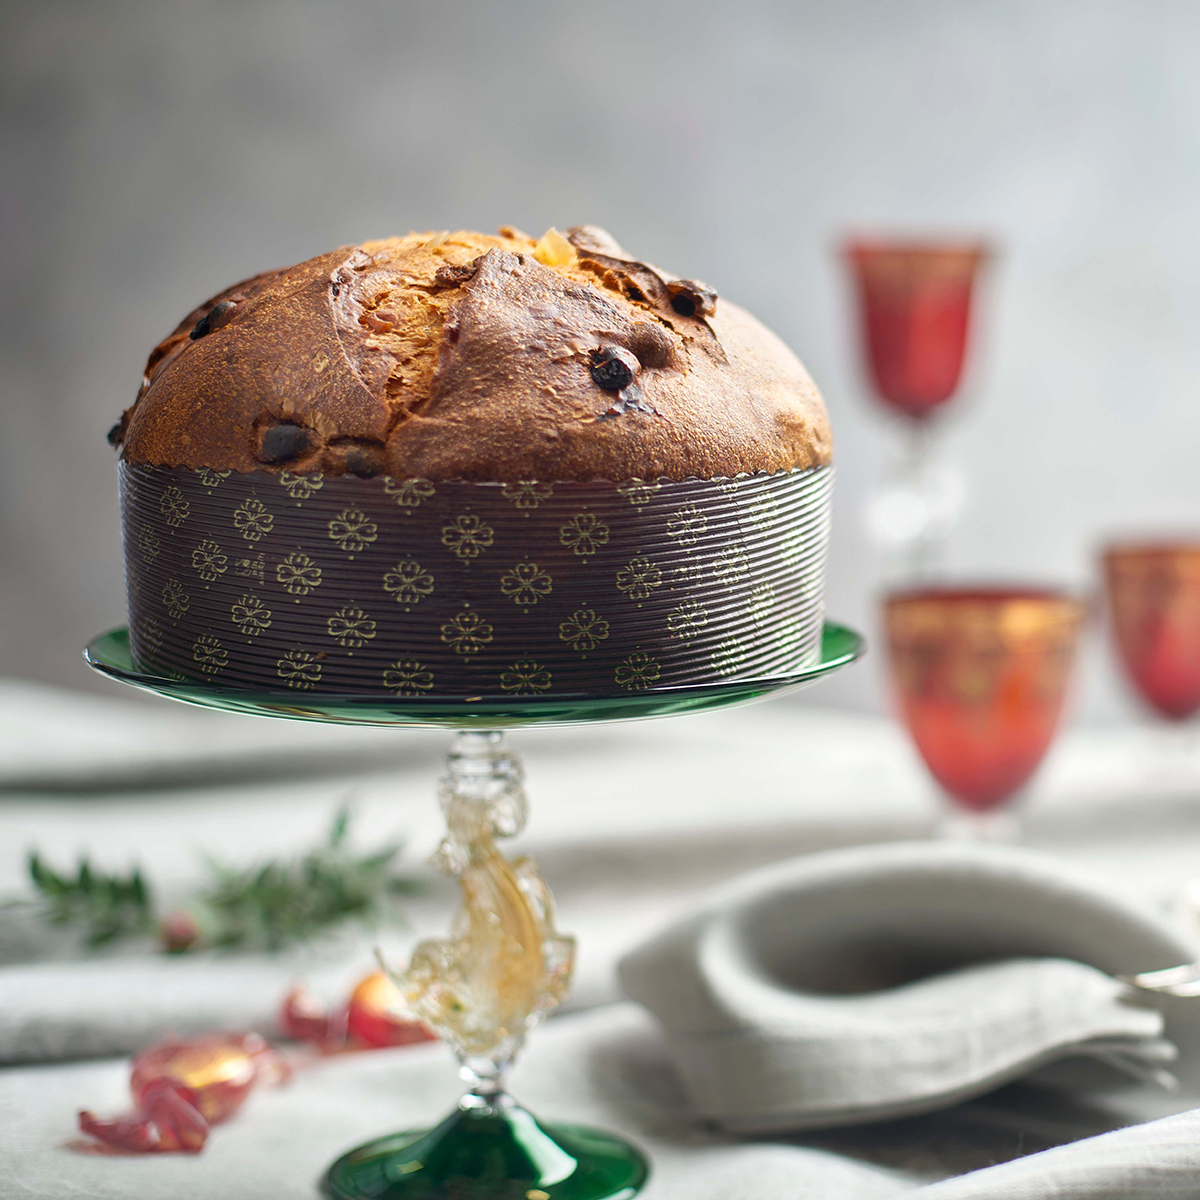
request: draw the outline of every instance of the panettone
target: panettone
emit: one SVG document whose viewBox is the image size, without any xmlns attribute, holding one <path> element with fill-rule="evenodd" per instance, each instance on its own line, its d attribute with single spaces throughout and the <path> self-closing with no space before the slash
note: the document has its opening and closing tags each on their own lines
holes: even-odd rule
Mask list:
<svg viewBox="0 0 1200 1200">
<path fill-rule="evenodd" d="M 582 227 L 536 241 L 508 228 L 496 237 L 471 232 L 420 234 L 349 247 L 238 284 L 192 312 L 151 354 L 137 401 L 112 433 L 130 461 L 166 466 L 510 482 L 527 479 L 713 478 L 818 466 L 830 462 L 830 434 L 821 398 L 804 368 L 783 343 L 747 313 L 700 285 L 633 260 L 601 229 Z"/>
<path fill-rule="evenodd" d="M 418 710 L 423 702 L 527 699 L 552 701 L 791 676 L 819 653 L 832 474 L 829 431 L 821 398 L 797 358 L 758 322 L 702 285 L 631 259 L 604 231 L 582 227 L 533 240 L 518 232 L 417 235 L 347 248 L 241 283 L 191 313 L 151 355 L 137 400 L 109 436 L 123 451 L 120 467 L 131 650 L 138 669 L 245 692 L 325 693 Z"/>
</svg>

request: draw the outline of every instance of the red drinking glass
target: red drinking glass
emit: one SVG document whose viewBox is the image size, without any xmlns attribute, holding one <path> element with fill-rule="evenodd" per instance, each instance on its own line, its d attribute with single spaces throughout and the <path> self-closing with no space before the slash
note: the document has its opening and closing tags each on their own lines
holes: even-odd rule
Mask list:
<svg viewBox="0 0 1200 1200">
<path fill-rule="evenodd" d="M 989 256 L 985 245 L 975 242 L 934 242 L 854 239 L 846 244 L 843 251 L 856 279 L 866 357 L 874 385 L 885 405 L 915 420 L 923 420 L 952 397 L 959 385 L 966 354 L 973 288 L 978 270 Z"/>
<path fill-rule="evenodd" d="M 866 516 L 870 536 L 885 552 L 899 556 L 896 563 L 905 579 L 928 578 L 942 557 L 964 495 L 963 478 L 934 454 L 931 416 L 945 406 L 959 387 L 966 355 L 974 284 L 989 252 L 981 242 L 862 238 L 848 241 L 841 248 L 854 280 L 864 355 L 874 389 L 885 406 L 906 420 L 902 451 L 868 505 Z"/>
<path fill-rule="evenodd" d="M 1200 541 L 1114 545 L 1105 550 L 1103 560 L 1110 621 L 1120 660 L 1130 681 L 1149 705 L 1166 718 L 1179 721 L 1191 716 L 1200 706 Z"/>
<path fill-rule="evenodd" d="M 1076 599 L 1058 591 L 1028 588 L 928 589 L 896 593 L 885 600 L 885 620 L 891 675 L 898 710 L 929 770 L 953 802 L 975 818 L 966 829 L 974 836 L 990 836 L 988 814 L 1011 798 L 1031 777 L 1048 749 L 1058 726 L 1084 608 Z"/>
</svg>

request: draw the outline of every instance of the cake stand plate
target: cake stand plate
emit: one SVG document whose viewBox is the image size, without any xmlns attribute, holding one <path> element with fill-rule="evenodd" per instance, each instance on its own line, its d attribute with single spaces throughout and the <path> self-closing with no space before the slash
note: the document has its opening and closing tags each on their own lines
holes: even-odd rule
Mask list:
<svg viewBox="0 0 1200 1200">
<path fill-rule="evenodd" d="M 306 694 L 302 691 L 252 689 L 162 676 L 140 670 L 133 664 L 126 627 L 115 629 L 92 639 L 83 655 L 92 668 L 119 681 L 195 705 L 264 716 L 337 723 L 397 726 L 431 726 L 458 729 L 500 729 L 542 724 L 560 725 L 688 714 L 747 702 L 801 688 L 856 660 L 864 651 L 864 639 L 849 628 L 828 622 L 824 625 L 819 656 L 814 662 L 785 676 L 666 688 L 655 688 L 604 697 L 586 695 L 490 697 L 476 696 L 450 697 Z"/>
<path fill-rule="evenodd" d="M 816 661 L 786 676 L 636 691 L 621 695 L 387 697 L 244 688 L 147 673 L 133 663 L 125 627 L 96 637 L 84 651 L 89 665 L 111 678 L 191 704 L 264 716 L 349 724 L 446 727 L 458 731 L 439 792 L 449 829 L 434 863 L 459 880 L 464 903 L 448 939 L 420 943 L 406 971 L 392 972 L 410 1012 L 426 1022 L 455 1051 L 468 1090 L 455 1110 L 434 1128 L 397 1133 L 351 1150 L 332 1163 L 321 1185 L 331 1200 L 629 1200 L 643 1185 L 650 1169 L 645 1155 L 628 1141 L 599 1129 L 540 1121 L 505 1092 L 505 1076 L 526 1035 L 566 994 L 574 951 L 574 941 L 556 931 L 552 895 L 529 857 L 508 861 L 497 848 L 494 839 L 512 836 L 524 826 L 526 806 L 520 761 L 501 746 L 504 728 L 682 715 L 752 701 L 800 688 L 856 660 L 864 650 L 863 638 L 850 629 L 827 622 Z"/>
</svg>

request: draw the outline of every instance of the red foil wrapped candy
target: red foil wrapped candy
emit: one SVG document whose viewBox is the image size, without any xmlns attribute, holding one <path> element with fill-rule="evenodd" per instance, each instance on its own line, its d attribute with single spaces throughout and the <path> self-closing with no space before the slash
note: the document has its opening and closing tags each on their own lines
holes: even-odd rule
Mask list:
<svg viewBox="0 0 1200 1200">
<path fill-rule="evenodd" d="M 386 974 L 380 971 L 366 976 L 356 985 L 346 1005 L 333 1011 L 326 1009 L 305 988 L 297 987 L 287 994 L 280 1013 L 280 1023 L 286 1036 L 315 1045 L 327 1053 L 352 1048 L 376 1048 L 409 1044 L 437 1039 L 424 1025 L 405 1014 L 399 990 Z"/>
<path fill-rule="evenodd" d="M 85 1109 L 79 1113 L 79 1129 L 112 1149 L 134 1152 L 197 1152 L 204 1147 L 210 1127 L 232 1116 L 257 1082 L 281 1083 L 290 1072 L 258 1034 L 214 1034 L 186 1040 L 168 1039 L 137 1054 L 133 1060 L 130 1084 L 134 1105 L 133 1113 L 113 1119 L 101 1119 Z"/>
</svg>

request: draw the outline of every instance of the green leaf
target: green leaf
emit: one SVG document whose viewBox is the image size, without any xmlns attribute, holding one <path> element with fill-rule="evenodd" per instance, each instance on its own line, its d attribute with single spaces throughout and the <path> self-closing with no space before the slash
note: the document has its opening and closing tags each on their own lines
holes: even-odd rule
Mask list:
<svg viewBox="0 0 1200 1200">
<path fill-rule="evenodd" d="M 400 852 L 401 846 L 394 845 L 360 859 L 360 867 L 365 871 L 388 866 Z"/>
<path fill-rule="evenodd" d="M 392 865 L 403 847 L 392 843 L 357 856 L 349 845 L 350 810 L 345 804 L 337 810 L 325 841 L 313 850 L 291 859 L 271 859 L 239 868 L 205 857 L 210 880 L 192 906 L 203 934 L 202 943 L 223 948 L 278 949 L 294 941 L 305 940 L 352 918 L 373 924 L 392 906 L 392 896 L 419 890 L 415 879 L 393 874 Z M 45 921 L 78 927 L 87 946 L 100 947 L 126 936 L 144 934 L 155 927 L 153 892 L 137 864 L 125 875 L 95 869 L 85 855 L 80 859 L 74 876 L 58 874 L 33 850 L 27 858 L 28 871 Z"/>
<path fill-rule="evenodd" d="M 55 895 L 61 894 L 69 889 L 70 885 L 60 876 L 44 864 L 36 851 L 31 851 L 28 856 L 28 866 L 31 879 L 37 889 L 45 893 Z"/>
<path fill-rule="evenodd" d="M 153 927 L 153 911 L 150 891 L 135 867 L 128 878 L 95 870 L 85 856 L 80 859 L 74 877 L 58 873 L 45 864 L 37 852 L 33 851 L 27 856 L 30 879 L 40 899 L 43 918 L 54 925 L 79 925 L 86 946 L 101 946 L 122 936 L 145 933 Z"/>
<path fill-rule="evenodd" d="M 307 939 L 350 918 L 372 923 L 386 910 L 393 883 L 389 868 L 401 848 L 392 844 L 358 857 L 349 849 L 350 810 L 344 804 L 335 814 L 325 844 L 293 860 L 273 860 L 240 871 L 215 863 L 214 882 L 201 899 L 212 918 L 214 943 L 277 949 L 293 941 Z M 416 890 L 411 881 L 405 881 L 405 890 Z"/>
<path fill-rule="evenodd" d="M 336 813 L 330 830 L 329 843 L 331 847 L 336 848 L 342 845 L 346 837 L 350 817 L 349 806 L 344 803 Z"/>
</svg>

